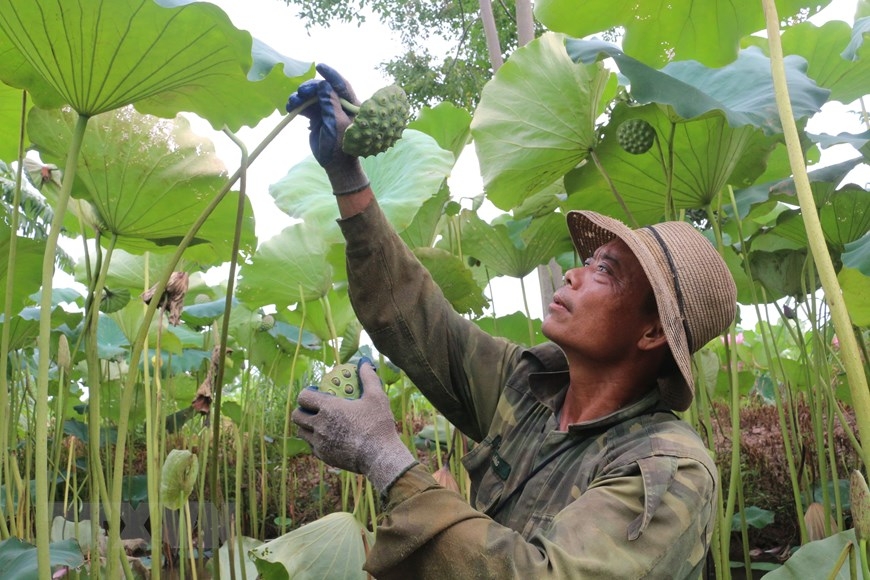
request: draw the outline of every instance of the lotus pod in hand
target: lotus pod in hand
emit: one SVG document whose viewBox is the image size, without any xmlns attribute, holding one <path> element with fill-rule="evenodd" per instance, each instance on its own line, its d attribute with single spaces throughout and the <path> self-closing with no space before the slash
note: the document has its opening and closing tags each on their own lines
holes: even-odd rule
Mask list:
<svg viewBox="0 0 870 580">
<path fill-rule="evenodd" d="M 655 130 L 648 122 L 642 119 L 637 118 L 627 120 L 621 123 L 617 129 L 616 133 L 617 141 L 622 148 L 629 153 L 637 155 L 645 153 L 652 147 L 655 137 Z"/>
<path fill-rule="evenodd" d="M 392 147 L 401 136 L 408 122 L 410 111 L 410 104 L 404 91 L 396 85 L 390 85 L 375 92 L 372 97 L 361 104 L 358 112 L 344 134 L 342 148 L 345 153 L 358 157 L 366 157 L 379 154 Z"/>
<path fill-rule="evenodd" d="M 350 399 L 358 399 L 361 394 L 357 372 L 356 365 L 348 363 L 336 365 L 332 370 L 325 374 L 318 387 L 319 391 L 334 395 L 341 398 Z"/>
</svg>

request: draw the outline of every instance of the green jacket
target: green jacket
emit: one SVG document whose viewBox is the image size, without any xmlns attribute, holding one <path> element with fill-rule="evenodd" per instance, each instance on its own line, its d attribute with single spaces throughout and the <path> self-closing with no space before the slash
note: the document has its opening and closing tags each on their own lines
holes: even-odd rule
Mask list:
<svg viewBox="0 0 870 580">
<path fill-rule="evenodd" d="M 422 465 L 413 468 L 400 477 L 387 493 L 385 514 L 365 568 L 378 579 L 639 578 L 698 578 L 710 543 L 715 512 L 716 468 L 695 430 L 659 405 L 657 392 L 605 418 L 569 426 L 568 432 L 559 431 L 557 415 L 568 386 L 567 362 L 560 348 L 550 343 L 528 349 L 487 334 L 453 310 L 431 278 L 388 223 L 375 202 L 364 213 L 339 222 L 347 242 L 347 263 L 351 303 L 376 347 L 398 365 L 437 408 L 477 445 L 462 459 L 471 479 L 471 506 L 461 496 L 440 487 Z"/>
</svg>

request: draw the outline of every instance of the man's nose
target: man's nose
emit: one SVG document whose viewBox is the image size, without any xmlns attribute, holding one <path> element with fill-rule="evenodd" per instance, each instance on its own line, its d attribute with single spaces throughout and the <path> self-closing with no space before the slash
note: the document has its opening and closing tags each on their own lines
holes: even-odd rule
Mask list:
<svg viewBox="0 0 870 580">
<path fill-rule="evenodd" d="M 578 284 L 581 276 L 580 272 L 583 268 L 572 268 L 567 271 L 564 276 L 565 284 L 573 288 Z"/>
</svg>

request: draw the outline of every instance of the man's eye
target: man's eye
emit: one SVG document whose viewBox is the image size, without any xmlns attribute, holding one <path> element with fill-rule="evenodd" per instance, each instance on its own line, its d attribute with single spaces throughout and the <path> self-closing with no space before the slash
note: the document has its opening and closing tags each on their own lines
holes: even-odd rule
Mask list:
<svg viewBox="0 0 870 580">
<path fill-rule="evenodd" d="M 583 261 L 583 266 L 588 266 L 591 264 L 592 260 L 592 258 L 588 258 Z"/>
</svg>

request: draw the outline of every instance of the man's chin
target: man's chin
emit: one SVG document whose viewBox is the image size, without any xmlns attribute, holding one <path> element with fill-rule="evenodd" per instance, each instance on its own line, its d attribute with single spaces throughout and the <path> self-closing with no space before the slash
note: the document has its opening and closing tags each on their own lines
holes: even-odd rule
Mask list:
<svg viewBox="0 0 870 580">
<path fill-rule="evenodd" d="M 551 336 L 550 331 L 548 327 L 549 315 L 546 315 L 542 322 L 541 329 L 541 334 L 549 340 L 553 341 L 553 338 Z"/>
</svg>

